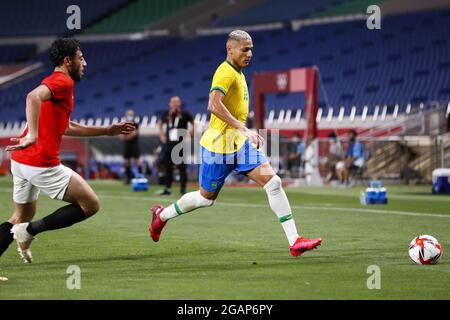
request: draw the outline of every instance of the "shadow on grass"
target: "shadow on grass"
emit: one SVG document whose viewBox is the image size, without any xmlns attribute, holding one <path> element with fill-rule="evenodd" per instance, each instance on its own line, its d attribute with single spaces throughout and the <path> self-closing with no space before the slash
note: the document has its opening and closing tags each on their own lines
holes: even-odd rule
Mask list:
<svg viewBox="0 0 450 320">
<path fill-rule="evenodd" d="M 100 264 L 105 263 L 112 266 L 116 263 L 123 267 L 123 262 L 129 261 L 131 268 L 137 268 L 136 262 L 146 265 L 150 269 L 164 267 L 164 272 L 178 272 L 181 270 L 197 270 L 201 271 L 206 270 L 222 271 L 237 270 L 262 269 L 287 266 L 309 267 L 322 265 L 335 264 L 344 258 L 338 256 L 306 254 L 300 257 L 294 257 L 287 253 L 283 253 L 271 251 L 261 252 L 248 252 L 245 259 L 238 257 L 235 259 L 223 258 L 223 260 L 212 257 L 209 259 L 199 259 L 199 256 L 194 257 L 188 252 L 175 253 L 171 252 L 161 252 L 150 254 L 134 254 L 130 255 L 83 257 L 79 259 L 64 259 L 55 261 L 35 262 L 31 264 L 13 263 L 2 264 L 2 270 L 22 268 L 44 267 L 53 269 L 66 268 L 70 265 L 83 265 L 88 268 L 91 263 L 94 267 Z M 210 254 L 217 254 L 217 249 L 209 249 Z M 173 259 L 177 259 L 178 263 L 175 264 Z M 235 252 L 235 250 L 229 250 L 231 252 Z M 242 254 L 246 254 L 243 250 Z"/>
</svg>

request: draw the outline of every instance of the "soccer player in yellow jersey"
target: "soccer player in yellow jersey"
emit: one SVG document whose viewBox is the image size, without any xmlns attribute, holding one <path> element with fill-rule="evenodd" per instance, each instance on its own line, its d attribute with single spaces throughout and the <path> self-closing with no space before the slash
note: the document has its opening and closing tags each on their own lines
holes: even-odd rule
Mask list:
<svg viewBox="0 0 450 320">
<path fill-rule="evenodd" d="M 242 70 L 247 67 L 252 57 L 253 45 L 251 37 L 246 31 L 236 30 L 230 33 L 226 44 L 227 54 L 226 60 L 219 66 L 214 75 L 209 96 L 208 109 L 211 114 L 210 126 L 201 139 L 199 183 L 200 187 L 198 191 L 187 193 L 173 204 L 166 208 L 159 205 L 152 207 L 152 222 L 150 228 L 150 235 L 155 242 L 159 241 L 161 232 L 168 220 L 198 208 L 212 206 L 220 191 L 228 174 L 235 170 L 253 180 L 266 191 L 271 209 L 275 212 L 283 228 L 288 240 L 291 254 L 297 256 L 320 245 L 321 239 L 308 239 L 298 235 L 288 199 L 282 187 L 281 179 L 276 174 L 263 153 L 258 150 L 264 141 L 260 135 L 248 129 L 245 125 L 248 113 L 249 103 L 249 93 L 245 78 Z"/>
</svg>

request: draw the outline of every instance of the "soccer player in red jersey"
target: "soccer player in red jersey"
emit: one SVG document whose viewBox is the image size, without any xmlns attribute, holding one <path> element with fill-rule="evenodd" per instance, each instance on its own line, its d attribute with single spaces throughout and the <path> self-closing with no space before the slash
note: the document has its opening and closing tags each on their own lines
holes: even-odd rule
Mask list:
<svg viewBox="0 0 450 320">
<path fill-rule="evenodd" d="M 74 102 L 74 81 L 79 81 L 83 76 L 84 69 L 87 64 L 83 56 L 79 41 L 73 38 L 64 38 L 55 40 L 51 47 L 50 56 L 55 69 L 53 73 L 44 79 L 41 84 L 29 93 L 26 98 L 26 112 L 27 126 L 20 138 L 12 138 L 17 144 L 8 146 L 5 151 L 12 151 L 11 160 L 11 171 L 13 175 L 13 199 L 15 207 L 14 212 L 9 220 L 0 225 L 0 257 L 15 238 L 19 247 L 19 253 L 26 262 L 32 262 L 30 247 L 32 241 L 37 234 L 44 231 L 65 228 L 82 221 L 99 211 L 99 199 L 88 183 L 77 173 L 62 165 L 58 155 L 62 136 L 92 136 L 128 134 L 134 131 L 135 127 L 132 123 L 124 122 L 102 127 L 96 126 L 84 126 L 70 120 Z M 71 203 L 59 209 L 42 219 L 31 222 L 36 212 L 36 204 L 40 191 L 55 199 Z"/>
</svg>

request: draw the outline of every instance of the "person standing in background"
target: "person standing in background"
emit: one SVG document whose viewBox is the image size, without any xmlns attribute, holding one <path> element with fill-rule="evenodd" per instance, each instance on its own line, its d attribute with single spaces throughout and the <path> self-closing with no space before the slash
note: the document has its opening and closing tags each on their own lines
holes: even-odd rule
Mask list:
<svg viewBox="0 0 450 320">
<path fill-rule="evenodd" d="M 132 169 L 132 164 L 131 160 L 133 160 L 138 169 L 138 172 L 141 173 L 140 155 L 139 138 L 139 134 L 138 130 L 139 124 L 135 122 L 135 118 L 134 111 L 131 109 L 127 110 L 125 115 L 126 121 L 134 124 L 136 130 L 131 133 L 126 135 L 123 134 L 118 137 L 124 142 L 124 150 L 123 154 L 124 160 L 125 184 L 130 184 L 131 180 L 133 177 Z"/>
<path fill-rule="evenodd" d="M 190 134 L 192 138 L 195 131 L 193 116 L 188 112 L 181 109 L 182 103 L 179 96 L 171 96 L 169 103 L 169 111 L 165 114 L 163 116 L 159 123 L 160 133 L 160 139 L 162 144 L 163 162 L 165 166 L 165 189 L 158 195 L 171 195 L 171 188 L 173 180 L 173 167 L 175 164 L 172 158 L 172 152 L 175 146 L 183 142 L 184 137 L 181 133 L 188 129 L 188 124 L 191 123 L 191 129 Z M 183 160 L 181 163 L 177 164 L 180 174 L 180 191 L 181 195 L 186 193 L 187 176 L 186 165 Z M 179 156 L 184 157 L 182 149 Z"/>
</svg>

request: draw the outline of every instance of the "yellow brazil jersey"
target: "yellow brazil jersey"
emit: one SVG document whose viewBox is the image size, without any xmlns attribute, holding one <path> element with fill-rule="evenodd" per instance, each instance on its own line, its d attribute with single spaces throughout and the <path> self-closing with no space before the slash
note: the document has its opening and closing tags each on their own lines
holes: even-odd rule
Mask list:
<svg viewBox="0 0 450 320">
<path fill-rule="evenodd" d="M 247 84 L 243 73 L 239 71 L 229 62 L 225 61 L 219 66 L 214 75 L 210 92 L 214 90 L 219 90 L 225 95 L 223 102 L 231 114 L 244 125 L 247 119 L 249 107 L 249 96 Z M 234 128 L 212 114 L 209 127 L 200 140 L 200 144 L 206 149 L 212 152 L 221 153 L 233 153 L 240 149 L 244 144 L 247 138 Z"/>
</svg>

